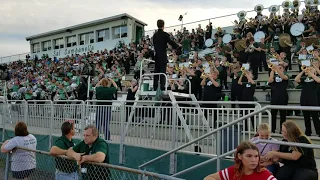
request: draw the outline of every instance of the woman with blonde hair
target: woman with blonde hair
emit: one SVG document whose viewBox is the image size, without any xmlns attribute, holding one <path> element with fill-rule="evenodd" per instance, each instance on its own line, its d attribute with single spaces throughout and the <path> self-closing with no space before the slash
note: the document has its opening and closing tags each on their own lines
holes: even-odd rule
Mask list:
<svg viewBox="0 0 320 180">
<path fill-rule="evenodd" d="M 275 173 L 278 167 L 279 167 L 277 163 L 276 163 L 272 160 L 265 160 L 264 156 L 270 151 L 278 151 L 279 149 L 279 145 L 269 143 L 258 143 L 256 145 L 259 150 L 261 157 L 260 161 L 261 163 L 260 165 L 267 168 L 271 173 Z M 270 126 L 266 123 L 261 123 L 258 127 L 258 136 L 251 139 L 252 142 L 258 141 L 259 139 L 266 140 L 270 140 L 277 141 L 277 140 L 271 137 L 270 138 L 271 130 Z"/>
<path fill-rule="evenodd" d="M 96 122 L 96 126 L 100 133 L 103 131 L 104 136 L 106 140 L 110 140 L 110 132 L 109 125 L 112 115 L 111 116 L 112 108 L 112 101 L 113 97 L 117 90 L 117 84 L 110 78 L 102 78 L 98 83 L 95 88 L 96 92 L 96 98 L 97 100 L 101 100 L 104 102 L 97 102 Z"/>
<path fill-rule="evenodd" d="M 247 141 L 243 141 L 237 148 L 235 155 L 234 162 L 235 160 L 235 165 L 227 168 L 216 173 L 208 176 L 203 180 L 276 180 L 276 178 L 266 169 L 261 167 L 260 164 L 260 155 L 259 150 L 256 145 L 251 142 Z"/>
<path fill-rule="evenodd" d="M 318 174 L 314 157 L 314 152 L 312 148 L 298 147 L 280 145 L 280 152 L 274 151 L 269 151 L 265 157 L 267 159 L 276 158 L 280 158 L 283 166 L 279 168 L 276 174 L 276 178 L 279 180 L 318 180 Z M 300 143 L 311 144 L 311 141 L 305 136 L 297 125 L 297 124 L 292 121 L 287 121 L 282 124 L 282 129 L 283 141 L 287 142 Z"/>
</svg>

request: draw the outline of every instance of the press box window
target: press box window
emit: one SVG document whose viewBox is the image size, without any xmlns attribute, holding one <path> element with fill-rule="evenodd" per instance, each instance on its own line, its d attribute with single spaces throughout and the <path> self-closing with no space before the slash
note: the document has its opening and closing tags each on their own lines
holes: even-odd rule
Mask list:
<svg viewBox="0 0 320 180">
<path fill-rule="evenodd" d="M 112 32 L 113 36 L 113 39 L 116 39 L 123 38 L 127 37 L 127 32 L 128 28 L 127 30 L 127 25 L 123 25 L 125 26 L 113 27 L 112 31 L 113 33 Z"/>
<path fill-rule="evenodd" d="M 71 47 L 76 46 L 76 36 L 69 36 L 71 37 L 67 37 L 67 47 Z"/>
<path fill-rule="evenodd" d="M 110 39 L 110 33 L 109 29 L 103 29 L 105 30 L 101 30 L 97 31 L 98 35 L 98 42 L 106 41 L 106 40 Z"/>
<path fill-rule="evenodd" d="M 33 53 L 39 53 L 40 51 L 40 43 L 37 43 L 33 44 Z"/>
<path fill-rule="evenodd" d="M 90 43 L 94 43 L 94 33 L 88 33 L 84 34 L 81 34 L 80 37 L 80 45 L 89 44 Z"/>
<path fill-rule="evenodd" d="M 55 49 L 64 48 L 64 43 L 63 38 L 59 39 L 54 40 L 55 48 Z"/>
<path fill-rule="evenodd" d="M 51 42 L 50 41 L 47 41 L 43 42 L 42 46 L 43 44 L 43 51 L 50 51 L 51 49 Z"/>
</svg>

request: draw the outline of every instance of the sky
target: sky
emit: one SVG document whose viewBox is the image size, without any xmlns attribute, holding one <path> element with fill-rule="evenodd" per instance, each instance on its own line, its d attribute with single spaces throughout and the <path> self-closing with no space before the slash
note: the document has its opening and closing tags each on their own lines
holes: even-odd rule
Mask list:
<svg viewBox="0 0 320 180">
<path fill-rule="evenodd" d="M 181 23 L 178 19 L 179 15 L 188 12 L 184 17 L 184 23 L 188 23 L 220 16 L 238 13 L 240 10 L 253 10 L 258 3 L 268 7 L 275 4 L 280 5 L 283 1 L 275 0 L 230 0 L 226 1 L 218 0 L 203 0 L 199 1 L 195 0 L 115 0 L 45 0 L 1 0 L 0 13 L 2 16 L 0 19 L 0 57 L 29 52 L 30 50 L 29 42 L 25 41 L 25 37 L 86 22 L 116 15 L 126 13 L 148 24 L 145 30 L 155 30 L 157 19 L 163 19 L 166 26 L 179 25 L 165 30 L 170 31 L 181 28 Z M 230 17 L 211 20 L 214 27 L 222 27 L 232 25 L 231 21 L 238 19 L 235 15 Z M 187 29 L 195 28 L 201 23 L 203 28 L 208 22 L 208 20 L 186 25 Z M 249 13 L 247 17 L 252 17 L 257 13 Z M 146 34 L 151 34 L 152 31 L 147 31 Z M 269 15 L 266 9 L 265 15 Z"/>
</svg>

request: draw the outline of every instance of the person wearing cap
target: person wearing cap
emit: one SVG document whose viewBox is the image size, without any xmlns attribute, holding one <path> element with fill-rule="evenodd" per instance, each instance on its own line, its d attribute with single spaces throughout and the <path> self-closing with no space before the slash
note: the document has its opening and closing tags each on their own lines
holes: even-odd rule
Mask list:
<svg viewBox="0 0 320 180">
<path fill-rule="evenodd" d="M 66 155 L 68 149 L 74 146 L 75 146 L 75 144 L 74 139 L 71 138 L 75 135 L 75 131 L 74 122 L 70 120 L 68 120 L 61 125 L 61 128 L 62 136 L 58 138 L 55 142 L 55 145 L 51 147 L 50 152 L 50 154 L 55 156 L 60 155 Z M 55 157 L 56 165 L 56 170 L 55 179 L 58 180 L 77 180 L 78 178 L 77 170 L 76 165 L 75 163 L 69 160 L 57 157 L 56 159 Z"/>
</svg>

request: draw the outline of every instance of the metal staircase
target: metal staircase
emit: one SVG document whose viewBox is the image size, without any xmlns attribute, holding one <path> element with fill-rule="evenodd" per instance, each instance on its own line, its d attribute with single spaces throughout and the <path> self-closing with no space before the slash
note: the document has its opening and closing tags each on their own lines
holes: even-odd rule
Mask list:
<svg viewBox="0 0 320 180">
<path fill-rule="evenodd" d="M 177 98 L 183 98 L 190 99 L 193 103 L 191 104 L 195 106 L 195 113 L 201 117 L 203 127 L 209 132 L 213 131 L 212 130 L 209 123 L 206 119 L 204 114 L 195 96 L 191 92 L 191 85 L 189 79 L 183 79 L 189 82 L 189 86 L 188 93 L 177 93 L 167 89 L 168 85 L 168 80 L 178 80 L 176 79 L 169 79 L 165 73 L 158 73 L 142 74 L 142 68 L 141 70 L 141 74 L 139 82 L 139 87 L 136 93 L 135 97 L 135 101 L 132 107 L 131 106 L 131 111 L 129 116 L 128 121 L 125 127 L 125 137 L 130 130 L 130 126 L 135 115 L 136 110 L 139 105 L 143 104 L 144 100 L 148 100 L 150 99 L 155 100 L 158 93 L 157 91 L 147 91 L 142 88 L 142 85 L 146 77 L 152 77 L 151 80 L 155 76 L 165 76 L 165 90 L 161 93 L 162 98 L 169 98 L 172 103 L 175 113 L 172 113 L 178 116 L 177 120 L 179 120 L 186 134 L 188 141 L 192 141 L 194 138 L 190 130 L 190 128 L 184 115 L 183 110 L 179 105 Z M 151 105 L 155 108 L 156 122 L 153 123 L 153 130 L 155 127 L 161 120 L 160 118 L 161 110 L 162 109 L 154 107 L 158 103 Z M 149 136 L 149 138 L 152 138 L 155 132 L 152 132 Z M 149 61 L 151 60 L 146 60 Z"/>
</svg>

